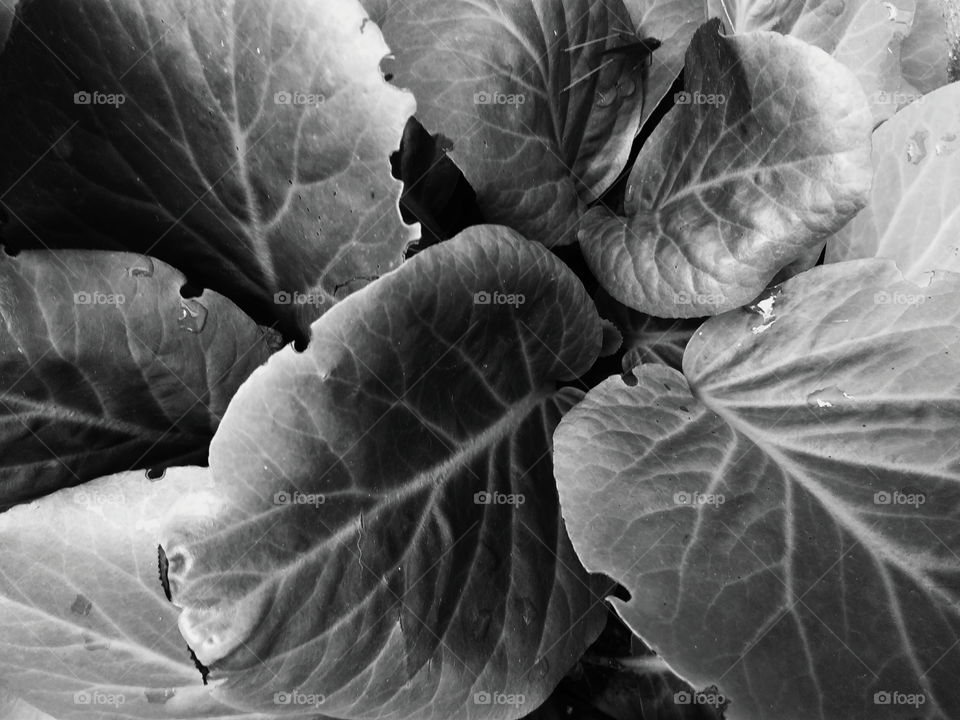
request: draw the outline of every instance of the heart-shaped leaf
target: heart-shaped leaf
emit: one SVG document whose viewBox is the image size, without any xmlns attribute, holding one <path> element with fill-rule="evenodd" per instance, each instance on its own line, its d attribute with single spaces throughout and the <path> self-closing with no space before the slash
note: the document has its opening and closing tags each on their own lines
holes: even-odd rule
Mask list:
<svg viewBox="0 0 960 720">
<path fill-rule="evenodd" d="M 751 309 L 741 309 L 707 321 L 685 350 L 684 374 L 653 364 L 638 368 L 632 388 L 617 376 L 601 383 L 563 421 L 555 434 L 555 465 L 564 515 L 573 543 L 587 568 L 621 581 L 631 593 L 630 601 L 611 600 L 623 618 L 695 688 L 716 683 L 729 702 L 728 720 L 808 720 L 812 718 L 948 720 L 960 707 L 960 515 L 960 447 L 955 429 L 960 403 L 960 275 L 946 274 L 924 289 L 904 281 L 892 261 L 867 260 L 819 267 L 785 283 Z M 902 304 L 883 302 L 886 295 L 910 299 Z"/>
<path fill-rule="evenodd" d="M 11 688 L 35 706 L 61 720 L 233 718 L 255 720 L 214 701 L 176 628 L 176 614 L 163 596 L 158 559 L 158 534 L 163 516 L 182 494 L 210 486 L 205 468 L 173 468 L 160 480 L 150 481 L 141 473 L 125 473 L 93 481 L 81 487 L 67 489 L 0 515 L 0 678 Z"/>
<path fill-rule="evenodd" d="M 960 162 L 960 83 L 954 83 L 935 91 L 904 109 L 873 133 L 874 182 L 870 202 L 853 220 L 827 242 L 827 262 L 874 257 L 894 258 L 906 278 L 915 282 L 928 278 L 931 270 L 960 270 Z"/>
<path fill-rule="evenodd" d="M 817 48 L 770 31 L 724 38 L 716 19 L 699 29 L 688 50 L 684 94 L 644 145 L 631 176 L 626 198 L 626 219 L 602 207 L 593 208 L 584 218 L 580 235 L 585 259 L 606 290 L 624 304 L 657 317 L 698 317 L 737 307 L 755 298 L 779 270 L 823 244 L 823 239 L 846 223 L 866 202 L 870 185 L 870 113 L 862 88 L 849 70 Z"/>
<path fill-rule="evenodd" d="M 14 258 L 0 254 L 0 510 L 60 488 L 126 470 L 206 461 L 208 445 L 233 394 L 248 375 L 271 355 L 270 337 L 226 299 L 210 291 L 189 299 L 182 298 L 183 275 L 161 262 L 141 255 L 95 251 L 24 251 Z"/>
<path fill-rule="evenodd" d="M 710 15 L 727 21 L 737 33 L 747 33 L 759 30 L 772 30 L 798 38 L 826 51 L 854 73 L 867 93 L 876 122 L 881 122 L 891 116 L 897 109 L 919 96 L 917 90 L 904 81 L 900 61 L 901 45 L 910 31 L 916 10 L 916 0 L 858 0 L 854 2 L 837 0 L 708 0 Z"/>
<path fill-rule="evenodd" d="M 575 241 L 574 225 L 585 203 L 593 200 L 615 180 L 627 162 L 643 106 L 642 77 L 648 60 L 610 50 L 636 41 L 630 16 L 620 0 L 540 0 L 505 4 L 490 0 L 407 0 L 391 3 L 382 28 L 396 58 L 390 67 L 395 85 L 413 90 L 418 102 L 417 117 L 429 131 L 442 134 L 452 146 L 448 153 L 475 190 L 485 221 L 510 226 L 529 238 L 550 246 Z"/>
<path fill-rule="evenodd" d="M 157 256 L 184 272 L 191 281 L 224 293 L 262 323 L 280 320 L 289 332 L 302 331 L 337 299 L 399 264 L 414 229 L 403 225 L 397 204 L 402 186 L 390 176 L 390 154 L 398 147 L 404 124 L 416 107 L 412 97 L 383 82 L 378 62 L 389 51 L 357 0 L 88 0 L 36 0 L 24 6 L 0 62 L 0 138 L 5 150 L 0 169 L 0 200 L 8 215 L 2 237 L 19 248 L 40 245 L 131 250 Z"/>
<path fill-rule="evenodd" d="M 232 402 L 210 450 L 216 490 L 204 500 L 208 512 L 194 514 L 195 498 L 185 497 L 186 517 L 173 513 L 164 538 L 173 601 L 184 608 L 179 628 L 218 684 L 214 694 L 235 707 L 292 712 L 273 703 L 276 691 L 324 695 L 324 712 L 341 718 L 367 718 L 388 711 L 393 718 L 448 719 L 518 718 L 538 706 L 602 628 L 604 612 L 595 583 L 579 566 L 560 517 L 550 455 L 552 432 L 562 416 L 583 394 L 556 386 L 589 370 L 601 347 L 600 320 L 578 279 L 548 251 L 502 227 L 478 226 L 416 256 L 394 272 L 340 303 L 314 324 L 310 345 L 303 355 L 285 348 L 250 378 Z"/>
</svg>

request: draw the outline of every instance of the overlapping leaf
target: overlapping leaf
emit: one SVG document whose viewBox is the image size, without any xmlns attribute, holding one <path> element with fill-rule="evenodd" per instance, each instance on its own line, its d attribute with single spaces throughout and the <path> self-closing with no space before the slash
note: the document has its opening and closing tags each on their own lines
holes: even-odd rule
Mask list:
<svg viewBox="0 0 960 720">
<path fill-rule="evenodd" d="M 548 251 L 505 228 L 481 225 L 416 256 L 393 273 L 350 297 L 316 322 L 307 352 L 281 351 L 251 377 L 232 402 L 210 452 L 216 492 L 201 500 L 207 511 L 195 514 L 198 498 L 184 498 L 185 515 L 173 513 L 164 538 L 173 602 L 184 608 L 179 626 L 200 660 L 210 667 L 217 697 L 234 706 L 268 710 L 277 691 L 325 696 L 324 712 L 336 717 L 364 718 L 386 713 L 395 718 L 518 718 L 535 709 L 598 633 L 605 617 L 590 580 L 574 554 L 561 521 L 550 456 L 552 432 L 563 413 L 583 395 L 556 384 L 586 372 L 600 351 L 600 320 L 579 280 Z"/>
<path fill-rule="evenodd" d="M 960 705 L 960 650 L 955 641 L 960 629 L 960 449 L 955 428 L 960 402 L 960 275 L 946 274 L 924 289 L 904 281 L 890 261 L 869 260 L 821 267 L 790 280 L 754 306 L 709 320 L 686 348 L 684 374 L 652 364 L 638 368 L 632 388 L 617 376 L 599 385 L 563 421 L 555 434 L 555 462 L 563 511 L 572 540 L 586 567 L 620 580 L 632 594 L 629 601 L 612 600 L 624 619 L 696 688 L 715 683 L 730 702 L 729 720 L 836 718 L 878 720 L 918 717 L 948 720 Z"/>
<path fill-rule="evenodd" d="M 232 396 L 246 377 L 272 353 L 267 336 L 229 301 L 210 290 L 191 300 L 180 297 L 184 276 L 161 262 L 141 255 L 92 251 L 25 251 L 13 258 L 0 254 L 0 509 L 60 488 L 124 470 L 206 461 L 208 445 Z"/>
<path fill-rule="evenodd" d="M 170 470 L 162 480 L 150 481 L 141 473 L 127 473 L 104 478 L 13 509 L 0 516 L 0 676 L 8 686 L 37 707 L 61 720 L 236 718 L 257 720 L 256 716 L 238 713 L 214 701 L 176 628 L 176 613 L 166 600 L 159 580 L 158 545 L 160 522 L 171 505 L 185 493 L 210 486 L 203 468 L 179 468 Z"/>
<path fill-rule="evenodd" d="M 949 80 L 951 57 L 956 57 L 949 33 L 950 24 L 947 19 L 949 13 L 955 23 L 960 22 L 960 9 L 948 0 L 916 0 L 916 13 L 910 33 L 903 42 L 901 49 L 901 62 L 904 79 L 922 93 L 928 93 L 946 84 Z"/>
<path fill-rule="evenodd" d="M 760 30 L 772 30 L 801 39 L 826 51 L 854 73 L 867 93 L 876 122 L 880 122 L 891 116 L 897 108 L 918 97 L 917 90 L 905 82 L 901 70 L 901 45 L 909 32 L 917 9 L 916 0 L 860 0 L 853 2 L 837 0 L 709 0 L 710 16 L 724 19 L 738 34 Z"/>
<path fill-rule="evenodd" d="M 418 104 L 417 116 L 429 131 L 444 135 L 453 147 L 449 152 L 475 190 L 485 221 L 503 224 L 549 246 L 576 240 L 573 226 L 584 202 L 590 201 L 611 184 L 625 166 L 644 105 L 643 60 L 605 51 L 636 41 L 633 24 L 621 0 L 529 0 L 505 4 L 490 0 L 413 0 L 389 4 L 383 30 L 397 61 L 390 66 L 394 84 L 414 91 Z M 383 3 L 368 3 L 373 14 L 381 14 Z"/>
<path fill-rule="evenodd" d="M 340 297 L 399 264 L 414 231 L 402 223 L 397 205 L 401 185 L 390 176 L 389 154 L 398 148 L 404 124 L 416 107 L 412 97 L 383 82 L 378 65 L 389 49 L 356 0 L 160 0 L 146 4 L 129 0 L 35 0 L 24 7 L 0 63 L 0 138 L 5 150 L 0 169 L 0 198 L 8 214 L 2 237 L 18 246 L 51 245 L 121 249 L 155 255 L 185 272 L 191 280 L 223 293 L 262 322 L 281 320 L 288 331 L 304 328 Z"/>
<path fill-rule="evenodd" d="M 870 202 L 864 210 L 828 241 L 826 260 L 830 262 L 879 256 L 894 259 L 907 278 L 915 282 L 927 279 L 932 270 L 960 270 L 960 113 L 960 83 L 954 83 L 935 91 L 904 109 L 873 133 L 874 182 Z"/>
<path fill-rule="evenodd" d="M 720 35 L 718 20 L 700 28 L 687 53 L 686 94 L 644 145 L 631 176 L 626 198 L 626 218 L 618 217 L 605 208 L 593 208 L 584 218 L 580 234 L 585 258 L 605 289 L 623 304 L 657 317 L 699 317 L 739 306 L 756 297 L 779 270 L 819 247 L 828 234 L 839 229 L 865 204 L 870 186 L 870 145 L 871 117 L 863 91 L 856 79 L 846 68 L 817 48 L 770 31 L 726 38 Z"/>
</svg>

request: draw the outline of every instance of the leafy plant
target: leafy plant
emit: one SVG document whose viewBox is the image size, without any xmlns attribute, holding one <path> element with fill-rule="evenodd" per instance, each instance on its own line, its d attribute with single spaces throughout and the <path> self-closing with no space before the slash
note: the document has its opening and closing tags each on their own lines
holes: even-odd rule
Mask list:
<svg viewBox="0 0 960 720">
<path fill-rule="evenodd" d="M 34 0 L 0 8 L 0 556 L 0 719 L 13 720 L 346 718 L 669 720 L 948 719 L 960 715 L 960 459 L 956 439 L 960 340 L 958 80 L 952 55 L 959 9 L 938 1 L 594 0 L 269 0 Z"/>
</svg>

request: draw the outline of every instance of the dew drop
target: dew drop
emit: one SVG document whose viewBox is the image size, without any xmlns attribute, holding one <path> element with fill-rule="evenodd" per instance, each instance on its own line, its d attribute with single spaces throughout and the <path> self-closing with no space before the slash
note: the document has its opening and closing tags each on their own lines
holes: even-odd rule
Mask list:
<svg viewBox="0 0 960 720">
<path fill-rule="evenodd" d="M 611 106 L 616 101 L 617 97 L 616 89 L 612 90 L 609 90 L 605 92 L 597 92 L 597 99 L 596 103 L 597 107 L 604 108 Z"/>
<path fill-rule="evenodd" d="M 186 299 L 180 298 L 180 311 L 178 319 L 178 325 L 181 330 L 192 333 L 199 333 L 203 330 L 207 317 L 207 310 L 205 306 L 193 299 Z"/>
<path fill-rule="evenodd" d="M 521 598 L 521 618 L 525 626 L 529 626 L 534 620 L 536 616 L 536 610 L 532 601 L 528 598 Z"/>
<path fill-rule="evenodd" d="M 899 21 L 899 10 L 896 5 L 890 2 L 884 2 L 883 4 L 887 11 L 888 15 L 888 20 L 894 22 Z"/>
<path fill-rule="evenodd" d="M 140 256 L 131 266 L 128 270 L 128 272 L 131 277 L 152 277 L 154 273 L 154 264 L 152 258 L 145 256 Z"/>
<path fill-rule="evenodd" d="M 910 163 L 916 165 L 923 161 L 927 155 L 926 142 L 928 135 L 927 131 L 918 131 L 908 139 L 906 151 L 907 159 Z"/>
<path fill-rule="evenodd" d="M 635 93 L 637 87 L 636 82 L 626 77 L 617 84 L 618 97 L 623 98 L 629 97 Z"/>
<path fill-rule="evenodd" d="M 74 600 L 70 608 L 71 612 L 78 615 L 85 616 L 89 615 L 92 608 L 92 602 L 84 596 L 79 593 Z"/>
<path fill-rule="evenodd" d="M 165 688 L 163 689 L 145 689 L 144 692 L 146 699 L 149 704 L 164 704 L 174 696 L 176 692 L 174 688 Z"/>
<path fill-rule="evenodd" d="M 110 649 L 110 642 L 98 641 L 88 634 L 84 633 L 81 637 L 84 643 L 84 649 L 87 651 L 102 651 Z"/>
<path fill-rule="evenodd" d="M 550 667 L 549 661 L 545 657 L 539 659 L 535 666 L 531 669 L 531 674 L 535 679 L 540 680 L 544 679 L 548 674 Z"/>
<path fill-rule="evenodd" d="M 810 408 L 821 410 L 849 405 L 856 399 L 835 386 L 831 386 L 817 390 L 809 394 L 806 399 L 807 404 Z"/>
<path fill-rule="evenodd" d="M 832 0 L 825 5 L 825 11 L 834 16 L 838 16 L 842 15 L 845 9 L 845 4 L 844 0 Z"/>
</svg>

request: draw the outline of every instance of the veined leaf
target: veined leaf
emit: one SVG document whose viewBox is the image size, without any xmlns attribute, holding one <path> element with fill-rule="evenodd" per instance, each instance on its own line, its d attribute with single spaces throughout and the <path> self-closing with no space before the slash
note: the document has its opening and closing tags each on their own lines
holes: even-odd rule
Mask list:
<svg viewBox="0 0 960 720">
<path fill-rule="evenodd" d="M 605 289 L 616 299 L 633 308 L 658 317 L 701 317 L 737 307 L 755 298 L 780 269 L 811 252 L 864 206 L 869 192 L 871 115 L 858 81 L 846 68 L 817 48 L 770 31 L 724 38 L 717 20 L 699 29 L 687 53 L 685 94 L 643 146 L 627 187 L 625 219 L 599 206 L 587 212 L 579 232 L 585 258 Z"/>
<path fill-rule="evenodd" d="M 904 281 L 891 261 L 869 260 L 818 267 L 783 284 L 751 309 L 741 309 L 707 321 L 685 350 L 683 373 L 651 364 L 638 368 L 632 388 L 618 376 L 605 381 L 562 421 L 555 435 L 555 462 L 563 512 L 574 545 L 588 570 L 607 573 L 630 590 L 630 601 L 611 600 L 624 619 L 680 674 L 698 688 L 715 683 L 729 702 L 728 720 L 764 720 L 954 718 L 960 705 L 960 644 L 960 450 L 956 430 L 960 400 L 960 275 L 946 274 L 923 289 Z M 892 304 L 885 297 L 903 297 L 912 301 Z"/>
<path fill-rule="evenodd" d="M 162 262 L 142 255 L 96 251 L 25 251 L 12 258 L 0 251 L 0 510 L 63 487 L 121 471 L 206 461 L 208 445 L 233 394 L 249 374 L 272 354 L 268 336 L 228 300 L 210 291 L 189 299 L 180 297 L 185 277 Z"/>
<path fill-rule="evenodd" d="M 0 62 L 0 137 L 5 149 L 0 171 L 0 199 L 8 214 L 2 237 L 17 247 L 56 246 L 129 250 L 154 255 L 183 271 L 191 281 L 225 294 L 262 323 L 279 320 L 289 333 L 302 330 L 339 298 L 399 264 L 414 230 L 402 223 L 397 203 L 402 185 L 391 177 L 389 155 L 398 147 L 405 122 L 415 109 L 413 98 L 384 82 L 377 65 L 389 49 L 356 0 L 83 0 L 35 0 L 24 6 Z"/>
<path fill-rule="evenodd" d="M 415 256 L 396 271 L 341 302 L 315 324 L 307 352 L 280 351 L 245 384 L 229 408 L 210 451 L 214 491 L 184 500 L 183 515 L 173 511 L 164 538 L 173 602 L 182 607 L 180 630 L 218 683 L 214 695 L 231 705 L 256 710 L 295 711 L 272 702 L 276 691 L 324 695 L 324 713 L 344 718 L 450 719 L 519 718 L 538 706 L 601 630 L 605 615 L 596 582 L 582 570 L 561 522 L 550 457 L 552 429 L 583 393 L 556 386 L 589 370 L 601 348 L 601 322 L 578 279 L 548 251 L 503 227 L 478 226 Z"/>
</svg>

